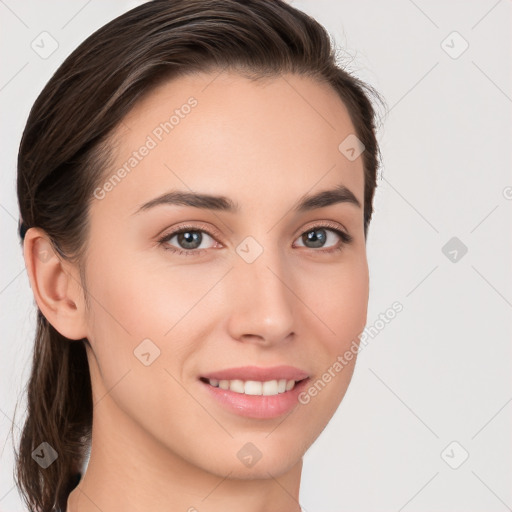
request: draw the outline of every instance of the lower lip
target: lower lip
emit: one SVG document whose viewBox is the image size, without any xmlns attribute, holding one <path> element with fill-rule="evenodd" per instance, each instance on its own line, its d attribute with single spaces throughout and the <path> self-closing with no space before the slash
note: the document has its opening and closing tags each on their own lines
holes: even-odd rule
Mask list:
<svg viewBox="0 0 512 512">
<path fill-rule="evenodd" d="M 291 411 L 298 403 L 298 396 L 307 385 L 309 378 L 306 378 L 295 385 L 292 390 L 277 394 L 268 396 L 260 395 L 248 395 L 227 390 L 212 386 L 206 382 L 200 381 L 200 384 L 204 386 L 209 394 L 223 406 L 230 411 L 245 417 L 259 419 L 269 419 L 276 418 Z"/>
</svg>

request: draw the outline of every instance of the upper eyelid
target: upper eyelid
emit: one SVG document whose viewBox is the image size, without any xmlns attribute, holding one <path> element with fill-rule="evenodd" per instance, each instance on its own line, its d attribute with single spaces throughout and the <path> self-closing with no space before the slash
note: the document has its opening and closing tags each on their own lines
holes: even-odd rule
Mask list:
<svg viewBox="0 0 512 512">
<path fill-rule="evenodd" d="M 303 233 L 309 230 L 311 230 L 317 227 L 326 227 L 331 229 L 343 231 L 348 234 L 348 231 L 341 223 L 333 221 L 325 220 L 320 220 L 318 221 L 311 221 L 311 223 L 306 224 L 306 226 L 300 229 L 298 233 Z"/>
<path fill-rule="evenodd" d="M 186 223 L 183 224 L 171 229 L 167 234 L 165 229 L 163 232 L 165 234 L 158 235 L 158 239 L 167 238 L 188 230 L 193 231 L 203 231 L 207 234 L 212 237 L 221 237 L 220 231 L 217 229 L 209 225 L 200 223 L 195 225 Z"/>
</svg>

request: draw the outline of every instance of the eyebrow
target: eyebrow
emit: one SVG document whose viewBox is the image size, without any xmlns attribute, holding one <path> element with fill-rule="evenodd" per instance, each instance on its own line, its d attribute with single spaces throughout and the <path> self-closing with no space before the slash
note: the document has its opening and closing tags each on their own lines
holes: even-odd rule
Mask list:
<svg viewBox="0 0 512 512">
<path fill-rule="evenodd" d="M 187 192 L 175 190 L 161 195 L 145 203 L 137 209 L 134 215 L 148 210 L 160 205 L 174 205 L 185 206 L 218 211 L 224 211 L 230 213 L 238 213 L 240 210 L 240 205 L 236 202 L 225 196 L 220 196 L 191 192 Z M 360 202 L 350 189 L 343 185 L 339 185 L 333 189 L 326 190 L 310 195 L 305 195 L 300 198 L 292 208 L 295 212 L 300 213 L 341 203 L 345 203 L 352 204 L 361 209 Z"/>
</svg>

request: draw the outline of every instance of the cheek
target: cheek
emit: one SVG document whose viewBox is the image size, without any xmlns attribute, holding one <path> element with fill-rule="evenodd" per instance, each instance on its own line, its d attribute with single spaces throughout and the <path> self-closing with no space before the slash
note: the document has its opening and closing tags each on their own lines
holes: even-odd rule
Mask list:
<svg viewBox="0 0 512 512">
<path fill-rule="evenodd" d="M 368 268 L 366 259 L 364 255 L 356 258 L 351 262 L 311 273 L 303 280 L 304 292 L 304 297 L 309 297 L 311 301 L 308 305 L 312 311 L 317 316 L 322 327 L 321 332 L 325 333 L 324 339 L 329 346 L 329 352 L 338 351 L 348 344 L 362 332 L 366 324 L 369 293 Z"/>
<path fill-rule="evenodd" d="M 149 263 L 135 260 L 122 259 L 111 261 L 106 256 L 101 263 L 91 265 L 94 269 L 89 288 L 93 297 L 93 308 L 98 316 L 95 320 L 101 320 L 99 325 L 121 331 L 135 339 L 154 336 L 161 337 L 171 329 L 179 320 L 185 316 L 210 287 L 209 280 L 194 274 L 185 267 L 172 268 L 161 261 L 154 262 L 148 257 Z M 96 323 L 93 328 L 99 327 Z"/>
<path fill-rule="evenodd" d="M 151 339 L 161 335 L 161 327 L 154 324 L 154 319 L 152 315 L 154 294 L 144 275 L 126 259 L 122 257 L 123 251 L 114 251 L 104 248 L 100 248 L 98 243 L 88 262 L 88 287 L 91 305 L 91 313 L 88 319 L 89 339 L 106 386 L 113 385 L 126 371 L 134 369 L 134 363 L 141 365 L 134 355 L 134 349 L 146 338 Z"/>
<path fill-rule="evenodd" d="M 89 322 L 91 345 L 93 349 L 92 372 L 100 393 L 97 399 L 109 389 L 109 397 L 126 413 L 148 431 L 155 430 L 155 425 L 164 425 L 167 430 L 172 421 L 172 411 L 192 409 L 197 415 L 193 402 L 174 378 L 181 380 L 182 363 L 191 344 L 188 336 L 176 336 L 186 324 L 188 334 L 192 335 L 193 324 L 187 321 L 186 310 L 198 300 L 196 286 L 188 286 L 182 272 L 175 272 L 176 278 L 167 270 L 149 271 L 132 261 L 120 260 L 115 265 L 112 259 L 105 257 L 90 264 L 94 266 L 94 273 L 88 281 L 92 306 Z M 172 408 L 169 404 L 172 396 Z M 177 324 L 176 330 L 171 329 Z"/>
<path fill-rule="evenodd" d="M 220 300 L 214 287 L 229 269 L 226 265 L 198 264 L 179 265 L 170 263 L 163 256 L 130 259 L 109 257 L 109 251 L 104 251 L 100 256 L 90 257 L 88 287 L 91 293 L 92 314 L 89 320 L 90 340 L 107 385 L 112 384 L 130 368 L 139 371 L 142 365 L 135 356 L 141 345 L 158 355 L 157 366 L 172 368 L 179 378 L 188 354 L 198 348 L 196 342 L 207 338 L 209 329 L 226 301 Z"/>
</svg>

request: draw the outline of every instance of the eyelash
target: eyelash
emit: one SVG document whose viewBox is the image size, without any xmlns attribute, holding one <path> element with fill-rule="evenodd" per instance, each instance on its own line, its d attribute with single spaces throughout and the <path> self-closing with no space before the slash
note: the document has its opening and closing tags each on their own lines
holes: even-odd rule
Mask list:
<svg viewBox="0 0 512 512">
<path fill-rule="evenodd" d="M 196 256 L 201 255 L 204 251 L 208 251 L 208 249 L 192 249 L 186 250 L 167 245 L 165 244 L 176 235 L 190 231 L 199 232 L 203 232 L 215 240 L 217 233 L 211 231 L 203 226 L 184 225 L 158 239 L 158 243 L 163 246 L 164 249 L 179 255 L 190 256 Z M 341 239 L 341 243 L 337 246 L 327 249 L 309 249 L 313 251 L 324 253 L 331 253 L 341 251 L 345 245 L 352 243 L 353 237 L 347 233 L 339 229 L 336 224 L 326 222 L 321 224 L 315 225 L 309 228 L 300 235 L 321 229 L 327 229 L 334 232 Z"/>
</svg>

